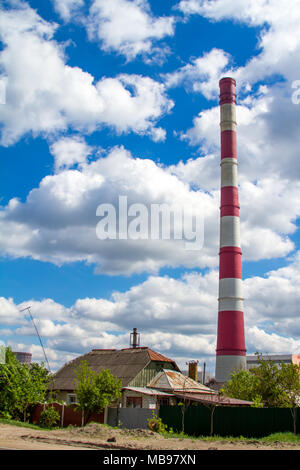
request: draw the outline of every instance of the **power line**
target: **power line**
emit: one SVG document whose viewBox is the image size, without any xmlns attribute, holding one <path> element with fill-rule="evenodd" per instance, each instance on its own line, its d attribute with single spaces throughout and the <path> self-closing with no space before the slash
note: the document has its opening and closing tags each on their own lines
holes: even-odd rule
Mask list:
<svg viewBox="0 0 300 470">
<path fill-rule="evenodd" d="M 47 363 L 49 372 L 51 373 L 51 371 L 48 359 L 43 345 L 41 337 L 38 331 L 37 327 L 31 314 L 30 309 L 31 308 L 30 306 L 25 308 L 19 311 L 22 312 L 26 310 L 27 310 L 31 320 L 33 324 L 40 343 L 44 354 L 45 359 Z"/>
</svg>

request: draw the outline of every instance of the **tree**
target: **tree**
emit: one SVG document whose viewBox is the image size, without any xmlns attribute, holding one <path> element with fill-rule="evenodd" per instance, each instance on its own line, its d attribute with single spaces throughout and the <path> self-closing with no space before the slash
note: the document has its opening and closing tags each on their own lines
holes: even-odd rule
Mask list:
<svg viewBox="0 0 300 470">
<path fill-rule="evenodd" d="M 0 410 L 6 412 L 15 417 L 22 413 L 24 422 L 26 422 L 28 407 L 40 401 L 44 401 L 47 392 L 47 388 L 50 380 L 50 375 L 47 369 L 42 365 L 34 363 L 29 365 L 20 363 L 10 348 L 7 348 L 6 355 L 6 363 L 0 365 Z"/>
<path fill-rule="evenodd" d="M 257 353 L 258 361 L 258 366 L 252 368 L 248 371 L 233 372 L 230 379 L 221 390 L 221 394 L 235 398 L 250 400 L 258 404 L 263 404 L 267 407 L 289 407 L 293 409 L 299 404 L 300 390 L 300 384 L 299 380 L 300 374 L 300 367 L 294 364 L 286 364 L 282 362 L 278 364 L 271 360 L 264 360 L 261 354 Z"/>
<path fill-rule="evenodd" d="M 260 397 L 258 383 L 257 378 L 253 374 L 246 370 L 238 370 L 240 371 L 235 371 L 231 374 L 231 378 L 220 390 L 220 394 L 226 396 L 243 400 L 254 401 L 258 402 Z"/>
<path fill-rule="evenodd" d="M 97 374 L 91 369 L 86 361 L 81 361 L 79 365 L 75 370 L 76 379 L 75 380 L 76 385 L 75 392 L 77 396 L 78 404 L 78 408 L 81 409 L 83 418 L 82 423 L 83 425 L 87 423 L 92 413 L 96 413 L 100 412 L 105 408 L 113 401 L 119 398 L 122 386 L 121 381 L 115 378 L 108 369 L 103 369 Z"/>
<path fill-rule="evenodd" d="M 286 401 L 286 405 L 291 408 L 292 418 L 293 416 L 293 421 L 294 433 L 296 434 L 297 407 L 299 406 L 300 398 L 300 379 L 299 381 L 300 373 L 300 367 L 294 364 L 286 364 L 282 362 L 281 367 L 279 373 L 279 378 L 286 395 L 285 394 Z"/>
<path fill-rule="evenodd" d="M 280 369 L 281 371 L 281 364 L 277 365 L 274 361 L 270 360 L 264 360 L 261 354 L 257 353 L 258 361 L 258 366 L 250 369 L 250 372 L 256 379 L 258 393 L 261 397 L 264 404 L 268 407 L 283 407 L 287 406 L 287 395 L 282 383 Z"/>
</svg>

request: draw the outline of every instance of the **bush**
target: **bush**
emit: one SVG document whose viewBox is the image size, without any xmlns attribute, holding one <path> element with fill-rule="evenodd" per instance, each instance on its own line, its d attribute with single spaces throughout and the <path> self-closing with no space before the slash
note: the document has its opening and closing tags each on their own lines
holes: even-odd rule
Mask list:
<svg viewBox="0 0 300 470">
<path fill-rule="evenodd" d="M 162 418 L 158 417 L 155 416 L 154 413 L 152 413 L 153 417 L 147 420 L 148 424 L 148 428 L 152 431 L 159 433 L 163 433 L 167 431 L 167 426 L 162 422 Z"/>
<path fill-rule="evenodd" d="M 9 412 L 5 411 L 0 411 L 0 418 L 5 419 L 12 419 L 12 417 Z"/>
<path fill-rule="evenodd" d="M 59 423 L 60 419 L 60 415 L 58 411 L 53 408 L 52 406 L 47 408 L 41 413 L 40 426 L 49 428 L 54 427 Z"/>
</svg>

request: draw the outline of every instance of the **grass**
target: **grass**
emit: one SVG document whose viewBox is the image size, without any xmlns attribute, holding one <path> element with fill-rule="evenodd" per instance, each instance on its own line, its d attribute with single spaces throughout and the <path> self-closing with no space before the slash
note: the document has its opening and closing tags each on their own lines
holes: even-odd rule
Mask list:
<svg viewBox="0 0 300 470">
<path fill-rule="evenodd" d="M 276 441 L 277 442 L 284 442 L 291 443 L 300 444 L 300 434 L 295 434 L 290 432 L 287 432 L 283 433 L 275 433 L 265 437 L 261 438 L 261 441 L 266 442 L 270 442 L 271 443 Z"/>
<path fill-rule="evenodd" d="M 295 434 L 291 432 L 274 433 L 270 435 L 261 438 L 240 436 L 236 437 L 230 436 L 221 436 L 217 435 L 211 436 L 192 436 L 182 433 L 177 433 L 170 431 L 172 432 L 166 432 L 161 434 L 166 438 L 189 439 L 207 441 L 219 441 L 242 442 L 259 442 L 269 444 L 276 442 L 300 444 L 300 434 Z"/>
<path fill-rule="evenodd" d="M 58 428 L 48 428 L 26 422 L 24 422 L 17 420 L 2 418 L 0 418 L 0 424 L 7 424 L 16 426 L 21 427 L 34 429 L 39 430 L 45 430 L 47 431 L 55 429 L 60 429 Z"/>
</svg>

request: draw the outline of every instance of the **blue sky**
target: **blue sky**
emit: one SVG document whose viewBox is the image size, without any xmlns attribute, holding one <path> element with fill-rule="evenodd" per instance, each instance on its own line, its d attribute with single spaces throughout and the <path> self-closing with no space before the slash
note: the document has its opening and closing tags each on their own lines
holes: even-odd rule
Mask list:
<svg viewBox="0 0 300 470">
<path fill-rule="evenodd" d="M 38 325 L 53 370 L 72 358 L 93 348 L 127 347 L 131 329 L 136 326 L 141 333 L 141 342 L 176 360 L 183 368 L 189 359 L 206 361 L 210 370 L 214 371 L 217 314 L 219 219 L 219 132 L 218 81 L 223 76 L 233 76 L 237 82 L 238 149 L 244 284 L 246 345 L 248 353 L 300 353 L 298 317 L 300 269 L 299 242 L 300 182 L 299 145 L 300 106 L 293 99 L 293 83 L 299 79 L 300 41 L 299 27 L 300 8 L 296 0 L 291 2 L 289 15 L 284 1 L 248 0 L 184 0 L 180 1 L 112 0 L 70 0 L 18 1 L 1 1 L 0 40 L 0 83 L 6 92 L 0 108 L 1 182 L 0 243 L 1 257 L 0 340 L 14 349 L 31 351 L 36 362 L 44 358 L 29 318 L 19 311 L 29 304 Z M 204 245 L 196 252 L 185 251 L 182 240 L 100 240 L 96 238 L 97 206 L 102 203 L 115 204 L 118 197 L 125 194 L 131 202 L 148 206 L 153 203 L 187 204 L 202 211 L 204 222 Z"/>
</svg>

